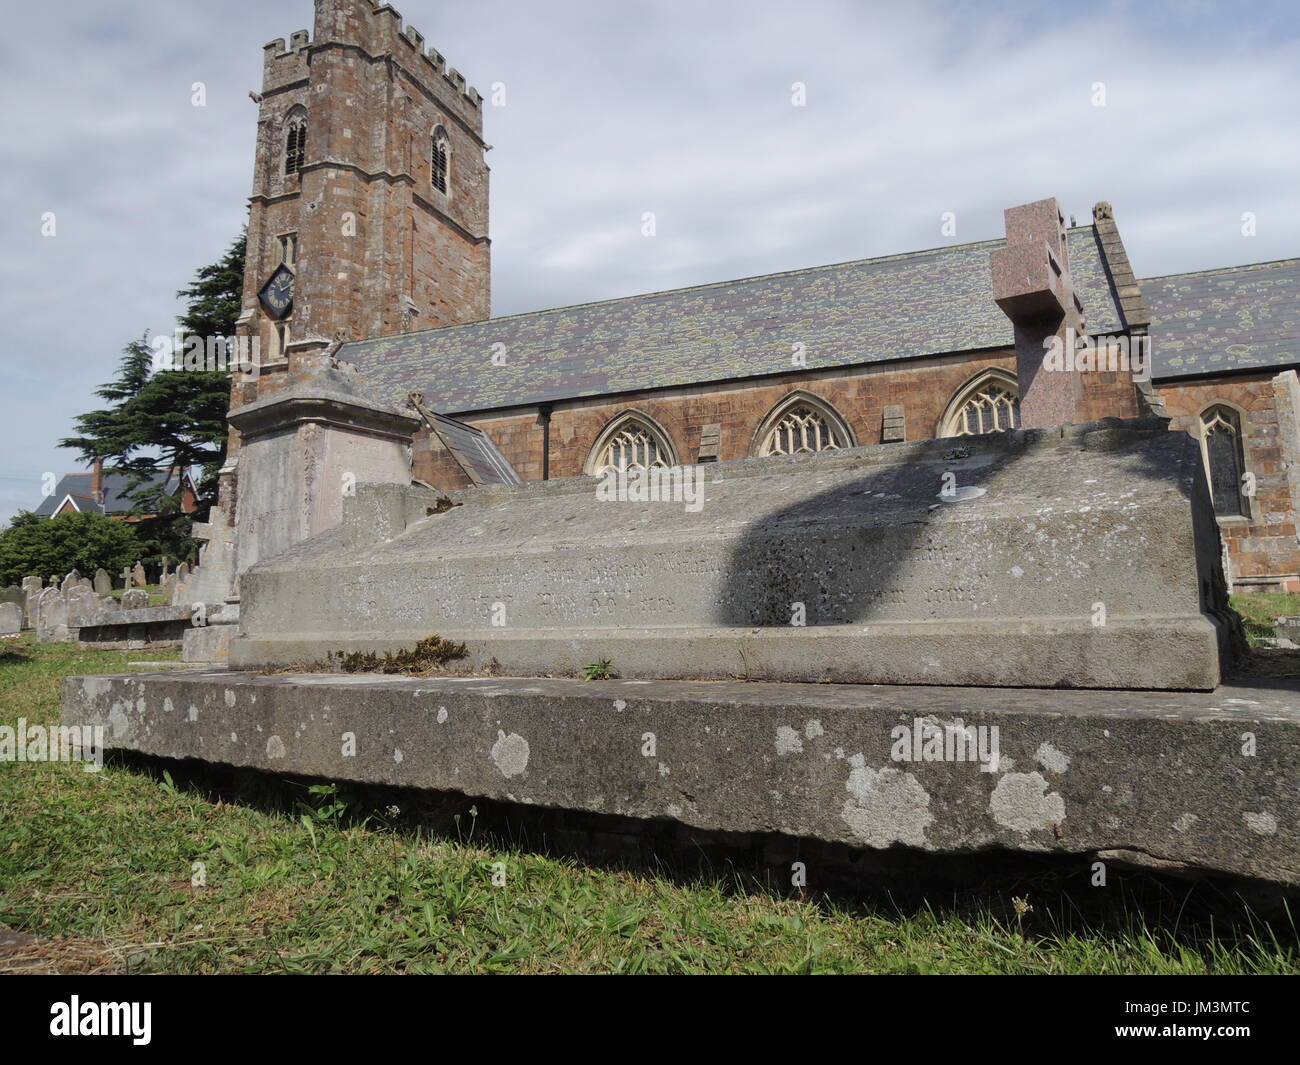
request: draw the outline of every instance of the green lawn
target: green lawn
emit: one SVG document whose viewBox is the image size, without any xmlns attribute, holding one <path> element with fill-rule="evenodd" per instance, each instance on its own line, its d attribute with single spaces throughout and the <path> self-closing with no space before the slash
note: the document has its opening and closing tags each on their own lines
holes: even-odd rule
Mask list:
<svg viewBox="0 0 1300 1065">
<path fill-rule="evenodd" d="M 1223 889 L 1116 873 L 1104 890 L 1047 870 L 981 884 L 977 890 L 835 901 L 810 895 L 781 897 L 726 869 L 709 876 L 583 865 L 494 839 L 484 831 L 469 801 L 400 796 L 359 798 L 342 810 L 343 793 L 309 792 L 301 785 L 215 772 L 186 782 L 150 763 L 111 763 L 98 775 L 69 764 L 0 763 L 0 923 L 51 940 L 44 952 L 66 970 L 119 969 L 140 972 L 455 972 L 1300 973 L 1294 924 L 1283 914 L 1265 922 Z M 27 641 L 0 643 L 0 724 L 56 722 L 61 678 L 66 674 L 122 671 L 136 654 L 85 651 L 68 645 L 33 646 Z M 196 861 L 206 868 L 206 886 L 192 885 Z M 493 886 L 494 863 L 504 863 L 505 885 Z"/>
<path fill-rule="evenodd" d="M 1272 638 L 1276 635 L 1273 624 L 1274 617 L 1300 614 L 1300 593 L 1253 593 L 1230 596 L 1231 605 L 1242 616 L 1247 637 L 1253 642 L 1260 638 Z"/>
</svg>

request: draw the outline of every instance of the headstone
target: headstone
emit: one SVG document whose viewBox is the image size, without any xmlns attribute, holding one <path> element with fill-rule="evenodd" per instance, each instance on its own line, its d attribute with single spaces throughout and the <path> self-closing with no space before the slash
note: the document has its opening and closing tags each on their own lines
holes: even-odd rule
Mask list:
<svg viewBox="0 0 1300 1065">
<path fill-rule="evenodd" d="M 66 641 L 69 637 L 67 607 L 66 600 L 57 588 L 51 587 L 42 592 L 38 600 L 37 639 L 46 642 Z"/>
<path fill-rule="evenodd" d="M 169 604 L 177 586 L 177 579 L 175 573 L 164 573 L 160 582 L 160 587 L 161 593 L 166 599 Z"/>
<path fill-rule="evenodd" d="M 179 581 L 183 582 L 189 579 L 190 569 L 186 562 L 183 562 L 178 565 L 176 572 Z"/>
<path fill-rule="evenodd" d="M 0 602 L 0 636 L 13 635 L 19 633 L 22 628 L 22 608 L 13 602 Z"/>
<path fill-rule="evenodd" d="M 36 605 L 36 598 L 43 589 L 43 583 L 39 577 L 29 576 L 23 579 L 22 586 L 25 592 L 24 610 L 28 627 L 35 628 Z"/>
<path fill-rule="evenodd" d="M 7 603 L 14 605 L 19 612 L 21 625 L 21 618 L 25 612 L 26 606 L 27 592 L 25 588 L 14 585 L 0 590 L 0 604 Z"/>
<path fill-rule="evenodd" d="M 144 588 L 148 586 L 147 574 L 141 564 L 138 561 L 132 569 L 132 582 L 135 587 L 140 588 Z"/>
<path fill-rule="evenodd" d="M 99 597 L 91 589 L 78 585 L 69 590 L 65 597 L 68 623 L 69 627 L 77 627 L 80 619 L 100 609 Z"/>
<path fill-rule="evenodd" d="M 121 598 L 121 609 L 128 610 L 146 608 L 149 604 L 149 593 L 143 589 L 136 588 L 125 591 Z"/>
<path fill-rule="evenodd" d="M 111 595 L 113 589 L 111 579 L 104 569 L 100 568 L 96 570 L 94 578 L 93 587 L 97 595 L 104 596 Z"/>
<path fill-rule="evenodd" d="M 69 589 L 77 585 L 80 580 L 80 573 L 74 568 L 66 575 L 60 585 L 60 591 L 66 595 Z"/>
<path fill-rule="evenodd" d="M 131 567 L 124 567 L 120 575 L 123 591 L 130 589 L 132 585 L 133 576 Z"/>
</svg>

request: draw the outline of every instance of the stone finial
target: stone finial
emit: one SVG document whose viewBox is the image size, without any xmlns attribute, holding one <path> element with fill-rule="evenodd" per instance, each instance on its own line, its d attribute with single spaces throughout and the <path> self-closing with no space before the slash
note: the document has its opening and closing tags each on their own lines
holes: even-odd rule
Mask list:
<svg viewBox="0 0 1300 1065">
<path fill-rule="evenodd" d="M 1113 220 L 1113 212 L 1111 204 L 1105 201 L 1100 201 L 1093 206 L 1093 215 L 1094 221 Z"/>
</svg>

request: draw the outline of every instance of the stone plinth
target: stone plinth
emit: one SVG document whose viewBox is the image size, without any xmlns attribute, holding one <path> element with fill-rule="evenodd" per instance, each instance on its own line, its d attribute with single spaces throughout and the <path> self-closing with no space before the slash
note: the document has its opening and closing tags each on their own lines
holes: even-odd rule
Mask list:
<svg viewBox="0 0 1300 1065">
<path fill-rule="evenodd" d="M 344 500 L 360 482 L 410 484 L 409 447 L 419 420 L 373 400 L 366 394 L 350 368 L 341 368 L 329 361 L 308 367 L 285 387 L 230 412 L 229 421 L 241 434 L 235 552 L 240 571 L 338 523 Z"/>
<path fill-rule="evenodd" d="M 105 726 L 107 747 L 316 777 L 410 787 L 739 832 L 775 832 L 867 848 L 906 847 L 944 854 L 1002 850 L 1080 854 L 1149 865 L 1247 876 L 1300 885 L 1300 799 L 1293 770 L 1300 758 L 1300 692 L 1294 682 L 1251 682 L 1209 694 L 828 685 L 602 681 L 173 672 L 147 675 L 66 679 L 63 724 Z M 934 727 L 945 733 L 944 752 L 977 751 L 968 759 L 928 760 L 912 738 Z M 975 729 L 973 742 L 948 747 L 949 730 Z M 1254 735 L 1253 756 L 1242 754 L 1245 733 Z"/>
<path fill-rule="evenodd" d="M 240 635 L 231 644 L 232 669 L 318 661 L 333 651 L 398 649 L 433 633 L 468 644 L 465 668 L 494 667 L 513 675 L 577 674 L 587 664 L 609 658 L 619 676 L 995 686 L 1212 689 L 1220 678 L 1222 583 L 1217 536 L 1197 444 L 1159 420 L 1123 422 L 707 465 L 688 472 L 702 477 L 703 503 L 599 501 L 596 478 L 451 492 L 449 509 L 432 494 L 395 488 L 359 491 L 340 526 L 243 573 Z"/>
</svg>

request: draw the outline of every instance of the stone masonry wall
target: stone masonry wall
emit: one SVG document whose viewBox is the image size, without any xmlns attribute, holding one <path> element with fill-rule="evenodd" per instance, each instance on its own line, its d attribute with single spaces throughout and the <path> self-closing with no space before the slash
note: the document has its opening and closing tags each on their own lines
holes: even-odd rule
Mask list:
<svg viewBox="0 0 1300 1065">
<path fill-rule="evenodd" d="M 886 407 L 903 407 L 904 440 L 928 439 L 939 435 L 940 425 L 955 394 L 974 377 L 993 367 L 1015 374 L 1015 352 L 1010 348 L 992 352 L 945 356 L 889 364 L 823 371 L 808 370 L 772 378 L 571 401 L 555 405 L 551 416 L 549 474 L 552 479 L 582 475 L 594 442 L 610 420 L 631 409 L 655 421 L 670 439 L 679 464 L 697 463 L 705 426 L 719 425 L 718 460 L 729 460 L 752 455 L 758 427 L 775 406 L 795 391 L 805 391 L 826 401 L 845 419 L 858 445 L 882 443 Z M 484 429 L 526 482 L 542 478 L 543 428 L 536 407 L 517 411 L 462 417 Z M 1134 416 L 1138 409 L 1126 374 L 1093 374 L 1088 383 L 1088 417 Z M 448 455 L 424 437 L 415 446 L 415 476 L 441 489 L 464 487 L 468 483 Z"/>
<path fill-rule="evenodd" d="M 1249 504 L 1250 517 L 1218 519 L 1234 590 L 1300 591 L 1300 551 L 1294 506 L 1300 472 L 1295 463 L 1298 444 L 1295 417 L 1288 400 L 1295 371 L 1279 375 L 1269 373 L 1187 380 L 1156 385 L 1172 421 L 1172 428 L 1197 432 L 1201 412 L 1215 404 L 1226 404 L 1237 411 L 1241 424 L 1246 472 L 1255 474 L 1256 494 Z"/>
</svg>

